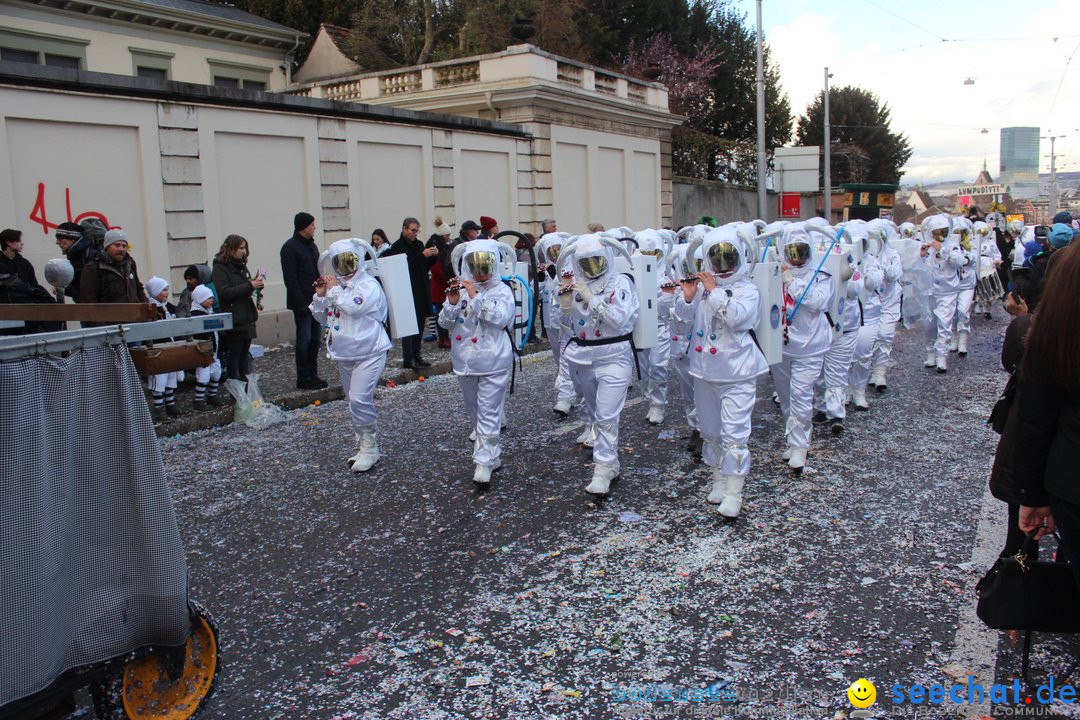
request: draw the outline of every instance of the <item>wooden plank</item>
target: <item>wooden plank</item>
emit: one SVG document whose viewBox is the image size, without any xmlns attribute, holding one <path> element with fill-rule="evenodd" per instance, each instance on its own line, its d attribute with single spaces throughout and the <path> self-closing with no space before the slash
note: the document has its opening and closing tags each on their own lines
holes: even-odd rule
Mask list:
<svg viewBox="0 0 1080 720">
<path fill-rule="evenodd" d="M 0 304 L 0 320 L 47 321 L 83 321 L 115 324 L 147 321 L 157 319 L 156 309 L 151 304 L 131 303 L 94 303 L 76 304 L 18 303 L 16 304 Z"/>
</svg>

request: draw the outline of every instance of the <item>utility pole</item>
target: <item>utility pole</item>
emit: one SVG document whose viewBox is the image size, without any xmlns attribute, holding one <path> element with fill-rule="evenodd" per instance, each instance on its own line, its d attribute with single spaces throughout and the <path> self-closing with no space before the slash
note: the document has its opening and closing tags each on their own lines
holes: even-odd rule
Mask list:
<svg viewBox="0 0 1080 720">
<path fill-rule="evenodd" d="M 757 0 L 756 7 L 757 14 L 756 71 L 757 153 L 757 195 L 758 217 L 767 221 L 766 210 L 766 158 L 765 135 L 765 98 L 763 52 L 762 21 L 762 0 Z"/>
<path fill-rule="evenodd" d="M 823 114 L 824 120 L 824 171 L 823 175 L 824 187 L 824 212 L 825 218 L 831 225 L 831 196 L 832 192 L 831 183 L 831 173 L 830 136 L 831 132 L 829 106 L 829 80 L 831 76 L 826 66 L 824 72 Z"/>
<path fill-rule="evenodd" d="M 1050 196 L 1049 201 L 1049 213 L 1051 218 L 1058 213 L 1058 197 L 1056 173 L 1056 157 L 1054 148 L 1056 139 L 1066 137 L 1065 135 L 1053 135 L 1039 138 L 1041 139 L 1049 139 L 1051 144 L 1050 156 L 1051 164 Z"/>
</svg>

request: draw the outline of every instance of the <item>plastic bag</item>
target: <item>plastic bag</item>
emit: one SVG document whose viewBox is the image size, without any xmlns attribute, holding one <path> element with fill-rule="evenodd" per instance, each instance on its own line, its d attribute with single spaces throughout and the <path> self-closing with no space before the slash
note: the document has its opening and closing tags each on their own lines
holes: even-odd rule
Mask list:
<svg viewBox="0 0 1080 720">
<path fill-rule="evenodd" d="M 283 409 L 275 405 L 266 403 L 258 386 L 259 374 L 253 373 L 248 375 L 247 384 L 235 379 L 228 379 L 225 383 L 226 388 L 236 401 L 234 416 L 234 423 L 243 424 L 255 429 L 260 430 L 288 420 L 288 415 Z"/>
</svg>

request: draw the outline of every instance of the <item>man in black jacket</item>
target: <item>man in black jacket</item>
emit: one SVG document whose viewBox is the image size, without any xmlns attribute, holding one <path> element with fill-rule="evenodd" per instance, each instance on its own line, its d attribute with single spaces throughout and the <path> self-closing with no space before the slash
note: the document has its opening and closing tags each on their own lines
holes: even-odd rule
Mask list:
<svg viewBox="0 0 1080 720">
<path fill-rule="evenodd" d="M 319 276 L 318 263 L 319 251 L 313 240 L 316 228 L 315 217 L 305 212 L 298 212 L 294 218 L 294 233 L 282 246 L 280 253 L 283 278 L 287 295 L 287 308 L 293 312 L 296 330 L 295 354 L 297 377 L 297 387 L 301 389 L 319 389 L 327 387 L 327 382 L 317 376 L 318 356 L 322 342 L 322 328 L 320 323 L 314 319 L 309 309 L 314 291 L 314 284 Z"/>
<path fill-rule="evenodd" d="M 403 222 L 401 234 L 385 255 L 404 254 L 407 258 L 418 328 L 423 328 L 425 320 L 431 311 L 429 272 L 431 268 L 438 259 L 439 248 L 433 246 L 426 249 L 418 238 L 420 224 L 416 218 L 408 217 Z M 420 356 L 421 338 L 420 334 L 402 338 L 403 367 L 410 369 L 422 369 L 431 365 Z"/>
</svg>

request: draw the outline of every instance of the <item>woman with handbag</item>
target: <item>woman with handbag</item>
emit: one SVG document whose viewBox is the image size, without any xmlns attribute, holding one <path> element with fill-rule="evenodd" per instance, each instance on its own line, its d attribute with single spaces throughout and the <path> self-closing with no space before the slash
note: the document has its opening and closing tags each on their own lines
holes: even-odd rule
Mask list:
<svg viewBox="0 0 1080 720">
<path fill-rule="evenodd" d="M 1080 477 L 1076 470 L 1080 460 L 1080 251 L 1073 248 L 1064 251 L 1047 277 L 1039 302 L 1038 313 L 1032 321 L 1020 370 L 1016 443 L 1013 469 L 1020 500 L 1019 527 L 1026 532 L 1036 531 L 1038 537 L 1057 528 L 1065 545 L 1080 548 Z M 1071 563 L 1074 578 L 1080 588 L 1080 563 Z"/>
<path fill-rule="evenodd" d="M 247 268 L 248 244 L 245 238 L 235 234 L 227 236 L 213 262 L 212 280 L 217 290 L 221 312 L 232 312 L 233 328 L 221 334 L 221 348 L 226 356 L 227 377 L 245 382 L 250 371 L 249 352 L 252 340 L 256 337 L 256 325 L 258 314 L 253 294 L 264 287 L 262 273 L 253 278 Z"/>
</svg>

